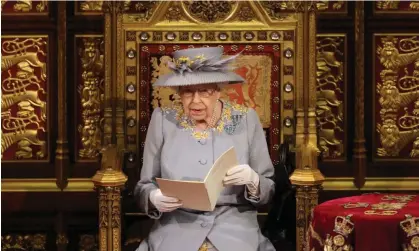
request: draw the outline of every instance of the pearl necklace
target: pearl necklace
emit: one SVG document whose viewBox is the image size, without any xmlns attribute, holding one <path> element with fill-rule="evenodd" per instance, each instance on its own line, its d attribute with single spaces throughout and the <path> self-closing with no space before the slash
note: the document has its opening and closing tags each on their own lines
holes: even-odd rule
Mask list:
<svg viewBox="0 0 419 251">
<path fill-rule="evenodd" d="M 218 106 L 218 99 L 217 102 L 213 109 L 212 117 L 211 118 L 209 123 L 207 123 L 207 127 L 202 131 L 196 131 L 196 123 L 194 119 L 192 122 L 195 127 L 193 134 L 195 138 L 207 138 L 208 136 L 208 129 L 212 128 L 215 126 L 216 116 L 217 118 L 216 111 L 216 110 Z"/>
</svg>

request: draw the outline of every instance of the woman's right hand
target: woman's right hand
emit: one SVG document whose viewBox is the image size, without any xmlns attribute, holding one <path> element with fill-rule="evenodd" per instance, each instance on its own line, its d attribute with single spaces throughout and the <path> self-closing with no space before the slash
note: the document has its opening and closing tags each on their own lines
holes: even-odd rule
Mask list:
<svg viewBox="0 0 419 251">
<path fill-rule="evenodd" d="M 175 210 L 182 206 L 182 204 L 179 199 L 172 197 L 165 196 L 162 194 L 160 189 L 155 189 L 157 190 L 153 190 L 150 194 L 150 199 L 151 203 L 155 206 L 158 211 L 163 212 L 170 212 Z"/>
</svg>

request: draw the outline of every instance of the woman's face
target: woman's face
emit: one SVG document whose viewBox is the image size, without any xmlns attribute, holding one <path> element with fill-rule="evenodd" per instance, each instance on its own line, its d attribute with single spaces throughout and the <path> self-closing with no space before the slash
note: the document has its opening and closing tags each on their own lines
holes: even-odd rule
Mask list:
<svg viewBox="0 0 419 251">
<path fill-rule="evenodd" d="M 220 92 L 218 86 L 215 84 L 201 84 L 203 85 L 186 86 L 180 87 L 179 92 L 185 113 L 192 119 L 198 121 L 204 120 L 209 121 L 213 113 L 215 105 L 217 104 L 217 101 L 220 97 Z"/>
</svg>

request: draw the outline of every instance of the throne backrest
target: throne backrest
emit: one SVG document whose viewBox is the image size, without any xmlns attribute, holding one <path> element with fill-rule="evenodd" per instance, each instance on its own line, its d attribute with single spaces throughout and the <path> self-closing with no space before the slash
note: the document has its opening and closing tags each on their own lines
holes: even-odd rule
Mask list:
<svg viewBox="0 0 419 251">
<path fill-rule="evenodd" d="M 123 212 L 127 215 L 139 215 L 132 196 L 132 191 L 139 178 L 145 139 L 151 113 L 154 108 L 169 105 L 179 98 L 173 89 L 153 87 L 153 83 L 162 75 L 171 72 L 166 63 L 172 60 L 171 54 L 176 50 L 209 46 L 223 46 L 225 55 L 231 55 L 243 51 L 235 63 L 235 72 L 243 77 L 246 81 L 245 85 L 238 84 L 232 85 L 222 91 L 222 97 L 232 102 L 254 108 L 258 114 L 264 129 L 268 144 L 270 155 L 275 166 L 279 166 L 280 156 L 280 144 L 287 142 L 292 150 L 295 140 L 295 124 L 296 90 L 302 90 L 302 69 L 297 69 L 302 63 L 302 55 L 297 54 L 297 36 L 302 34 L 301 26 L 302 16 L 291 6 L 275 7 L 269 2 L 244 1 L 207 3 L 199 1 L 185 2 L 173 1 L 156 3 L 146 17 L 132 13 L 124 14 L 123 23 L 124 39 L 120 39 L 126 53 L 119 57 L 118 63 L 123 63 L 124 77 L 119 79 L 118 85 L 124 92 L 126 123 L 126 134 L 125 141 L 127 152 L 124 170 L 128 177 L 128 186 L 123 198 Z M 216 16 L 211 16 L 213 8 L 220 8 Z M 267 214 L 267 208 L 260 212 L 261 217 Z"/>
</svg>

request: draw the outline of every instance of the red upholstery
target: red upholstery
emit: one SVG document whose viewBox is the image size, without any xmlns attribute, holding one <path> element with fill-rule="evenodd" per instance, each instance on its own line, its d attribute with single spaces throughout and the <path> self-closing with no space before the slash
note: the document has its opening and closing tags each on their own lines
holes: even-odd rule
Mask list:
<svg viewBox="0 0 419 251">
<path fill-rule="evenodd" d="M 393 194 L 365 194 L 363 195 L 337 199 L 325 202 L 315 207 L 307 234 L 309 250 L 347 250 L 364 251 L 393 251 L 402 250 L 402 246 L 408 250 L 419 250 L 419 195 Z M 342 249 L 337 248 L 347 245 L 347 247 Z"/>
</svg>

